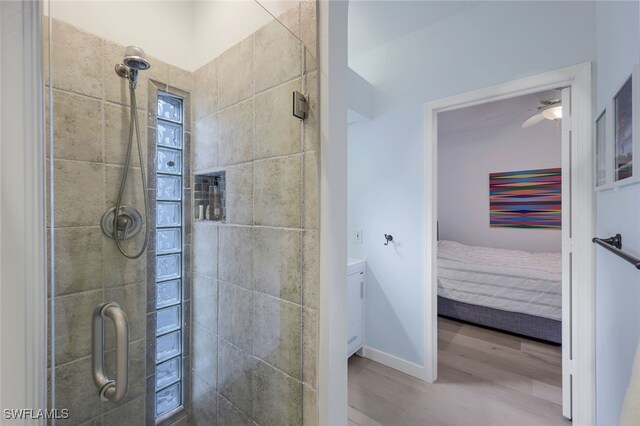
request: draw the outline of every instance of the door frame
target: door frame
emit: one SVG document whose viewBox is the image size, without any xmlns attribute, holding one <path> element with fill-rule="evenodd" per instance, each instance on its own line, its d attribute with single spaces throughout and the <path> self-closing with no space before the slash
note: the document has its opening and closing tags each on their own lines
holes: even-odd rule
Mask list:
<svg viewBox="0 0 640 426">
<path fill-rule="evenodd" d="M 4 409 L 46 409 L 47 387 L 47 291 L 45 202 L 45 162 L 42 45 L 42 1 L 9 2 L 0 2 L 0 89 L 2 93 L 0 105 L 0 184 L 2 188 L 0 203 L 0 404 Z M 42 418 L 38 421 L 28 419 L 14 420 L 17 424 L 45 424 Z"/>
<path fill-rule="evenodd" d="M 571 171 L 572 190 L 570 211 L 573 233 L 571 244 L 572 259 L 571 308 L 571 360 L 567 363 L 573 378 L 572 408 L 574 424 L 585 425 L 595 424 L 595 285 L 594 252 L 591 240 L 594 230 L 593 159 L 592 126 L 591 63 L 589 62 L 523 78 L 425 103 L 425 229 L 426 235 L 424 297 L 424 351 L 425 355 L 424 376 L 428 382 L 434 382 L 437 378 L 437 223 L 437 114 L 448 111 L 560 87 L 571 87 Z"/>
</svg>

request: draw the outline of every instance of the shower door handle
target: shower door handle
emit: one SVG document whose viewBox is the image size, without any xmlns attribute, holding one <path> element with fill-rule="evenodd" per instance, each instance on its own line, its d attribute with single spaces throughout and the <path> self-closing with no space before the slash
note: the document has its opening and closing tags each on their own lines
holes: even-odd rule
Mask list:
<svg viewBox="0 0 640 426">
<path fill-rule="evenodd" d="M 93 316 L 92 347 L 93 351 L 92 356 L 92 361 L 93 379 L 98 391 L 101 400 L 106 401 L 118 402 L 126 396 L 128 387 L 128 364 L 129 338 L 128 321 L 126 315 L 117 303 L 113 302 L 108 302 L 97 307 L 94 312 Z M 109 379 L 106 375 L 104 367 L 104 323 L 107 318 L 114 322 L 116 342 L 115 353 L 116 359 L 115 366 L 116 364 L 115 380 Z"/>
</svg>

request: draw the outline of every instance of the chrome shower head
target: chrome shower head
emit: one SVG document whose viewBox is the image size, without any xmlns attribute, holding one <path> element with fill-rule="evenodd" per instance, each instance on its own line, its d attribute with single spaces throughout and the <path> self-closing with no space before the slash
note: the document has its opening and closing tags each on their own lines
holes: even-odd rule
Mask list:
<svg viewBox="0 0 640 426">
<path fill-rule="evenodd" d="M 145 53 L 141 48 L 134 46 L 127 46 L 125 49 L 125 53 L 123 63 L 115 65 L 115 71 L 120 77 L 130 80 L 130 89 L 135 89 L 137 85 L 138 72 L 149 69 L 151 65 L 147 58 Z"/>
<path fill-rule="evenodd" d="M 123 64 L 133 70 L 148 70 L 151 66 L 150 62 L 147 60 L 145 52 L 141 48 L 134 46 L 127 46 L 125 50 L 125 55 L 123 60 Z"/>
</svg>

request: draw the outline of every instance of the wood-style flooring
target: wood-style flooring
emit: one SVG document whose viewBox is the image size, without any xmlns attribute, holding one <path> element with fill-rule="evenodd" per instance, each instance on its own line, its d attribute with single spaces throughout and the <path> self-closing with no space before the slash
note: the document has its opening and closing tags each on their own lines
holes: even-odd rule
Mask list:
<svg viewBox="0 0 640 426">
<path fill-rule="evenodd" d="M 438 328 L 439 354 L 439 379 L 432 385 L 365 358 L 354 356 L 349 359 L 349 426 L 361 426 L 443 425 L 450 426 L 540 426 L 571 425 L 569 421 L 563 418 L 561 407 L 561 347 L 442 318 L 439 318 Z"/>
</svg>

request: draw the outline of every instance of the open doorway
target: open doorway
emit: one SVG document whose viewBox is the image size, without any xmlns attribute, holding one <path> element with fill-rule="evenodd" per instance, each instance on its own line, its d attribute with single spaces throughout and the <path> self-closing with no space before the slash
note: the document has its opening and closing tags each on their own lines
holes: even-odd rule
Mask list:
<svg viewBox="0 0 640 426">
<path fill-rule="evenodd" d="M 440 309 L 451 312 L 455 307 L 439 305 L 439 252 L 438 231 L 439 173 L 438 154 L 441 119 L 446 112 L 527 95 L 532 95 L 551 90 L 560 90 L 562 107 L 560 184 L 561 190 L 561 310 L 562 416 L 577 421 L 588 417 L 591 411 L 582 403 L 591 397 L 593 389 L 593 275 L 589 234 L 592 230 L 592 217 L 587 209 L 592 202 L 590 165 L 592 161 L 590 110 L 590 65 L 584 64 L 509 82 L 426 104 L 425 167 L 429 171 L 426 176 L 426 235 L 427 241 L 425 295 L 425 375 L 431 383 L 438 379 L 439 344 L 437 315 Z M 532 333 L 533 328 L 554 328 L 548 323 L 542 324 L 534 322 L 525 325 L 511 312 L 498 321 L 488 312 L 474 312 L 476 318 L 482 315 L 484 324 L 511 332 L 551 341 L 554 336 Z M 551 173 L 546 169 L 507 170 L 494 176 L 495 180 L 505 179 L 527 185 L 526 179 Z M 495 203 L 496 223 L 518 216 L 499 204 L 506 194 L 498 191 Z M 519 264 L 516 260 L 503 261 L 509 267 Z M 489 211 L 493 200 L 489 199 Z M 490 184 L 488 175 L 485 182 Z M 541 263 L 548 265 L 551 261 Z"/>
<path fill-rule="evenodd" d="M 563 425 L 566 421 L 563 417 L 563 369 L 569 369 L 562 356 L 562 340 L 563 309 L 563 288 L 569 288 L 569 275 L 563 276 L 563 269 L 569 269 L 570 257 L 562 251 L 567 223 L 563 223 L 563 182 L 563 171 L 568 170 L 569 158 L 563 158 L 563 149 L 562 116 L 562 88 L 557 88 L 443 112 L 438 115 L 437 136 L 437 193 L 438 365 L 439 382 L 458 382 L 468 393 L 508 393 L 522 405 L 532 408 L 541 423 Z M 567 398 L 564 416 L 570 417 L 570 402 Z"/>
</svg>

